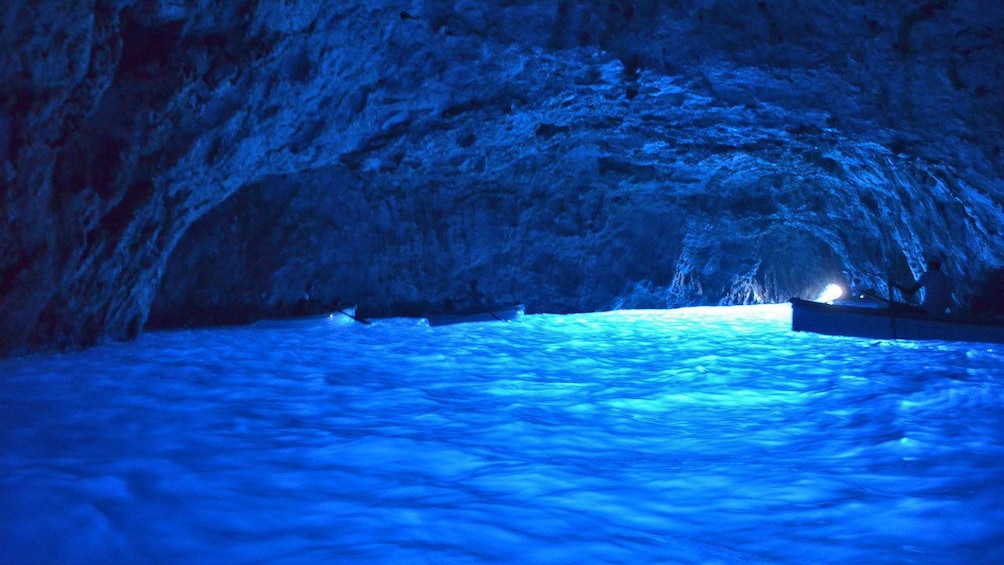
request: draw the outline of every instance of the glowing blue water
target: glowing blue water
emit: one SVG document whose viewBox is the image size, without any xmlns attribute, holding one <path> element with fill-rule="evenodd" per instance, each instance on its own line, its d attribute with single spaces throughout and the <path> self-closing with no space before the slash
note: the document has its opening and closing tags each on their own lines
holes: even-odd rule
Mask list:
<svg viewBox="0 0 1004 565">
<path fill-rule="evenodd" d="M 245 328 L 150 333 L 135 343 L 106 346 L 79 353 L 0 362 L 0 563 L 455 563 L 510 562 L 702 563 L 755 562 L 830 563 L 998 563 L 1004 552 L 1004 346 L 872 341 L 792 333 L 787 305 L 563 316 L 529 316 L 520 321 L 430 328 L 395 319 L 370 326 L 324 323 L 288 328 Z"/>
</svg>

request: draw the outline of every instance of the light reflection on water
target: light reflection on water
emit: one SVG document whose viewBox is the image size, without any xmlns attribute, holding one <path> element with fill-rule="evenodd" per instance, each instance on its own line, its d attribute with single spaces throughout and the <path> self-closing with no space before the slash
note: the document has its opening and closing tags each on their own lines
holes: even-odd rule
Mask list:
<svg viewBox="0 0 1004 565">
<path fill-rule="evenodd" d="M 779 306 L 527 316 L 521 322 L 428 327 L 402 320 L 379 321 L 372 326 L 331 323 L 281 329 L 242 328 L 150 333 L 135 343 L 111 345 L 77 353 L 0 362 L 0 563 L 187 562 L 274 563 L 390 562 L 709 563 L 743 562 L 1000 563 L 1004 538 L 1004 347 L 873 341 L 790 332 L 790 307 Z"/>
</svg>

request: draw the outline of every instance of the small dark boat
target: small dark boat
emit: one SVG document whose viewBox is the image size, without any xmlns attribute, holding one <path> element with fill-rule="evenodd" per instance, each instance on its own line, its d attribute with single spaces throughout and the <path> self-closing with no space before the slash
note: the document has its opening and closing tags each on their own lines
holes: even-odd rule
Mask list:
<svg viewBox="0 0 1004 565">
<path fill-rule="evenodd" d="M 322 323 L 335 324 L 350 324 L 354 321 L 370 325 L 370 321 L 355 317 L 356 307 L 352 306 L 326 313 L 280 318 L 264 319 L 253 322 L 251 325 L 257 328 L 277 328 L 300 327 L 308 327 Z"/>
<path fill-rule="evenodd" d="M 792 305 L 792 330 L 829 335 L 860 337 L 874 339 L 935 340 L 995 343 L 1004 343 L 1004 319 L 975 317 L 958 314 L 947 315 L 933 315 L 913 306 L 896 302 L 849 301 L 824 303 L 794 298 L 790 301 Z"/>
<path fill-rule="evenodd" d="M 454 313 L 447 313 L 425 316 L 430 326 L 437 326 L 462 323 L 475 322 L 508 321 L 515 321 L 524 314 L 525 308 L 522 303 L 515 304 L 494 305 L 472 310 L 467 310 Z"/>
</svg>

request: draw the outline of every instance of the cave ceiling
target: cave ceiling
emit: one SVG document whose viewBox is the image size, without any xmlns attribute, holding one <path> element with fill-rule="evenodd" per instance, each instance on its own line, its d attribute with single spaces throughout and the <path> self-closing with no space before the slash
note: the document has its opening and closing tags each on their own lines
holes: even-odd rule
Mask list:
<svg viewBox="0 0 1004 565">
<path fill-rule="evenodd" d="M 1002 135 L 1004 128 L 1004 5 L 991 0 L 925 3 L 754 1 L 438 1 L 68 2 L 14 0 L 1 9 L 0 150 L 4 239 L 0 246 L 0 326 L 5 354 L 133 337 L 151 321 L 167 325 L 226 319 L 237 309 L 262 313 L 312 285 L 319 301 L 349 301 L 374 315 L 414 314 L 476 278 L 494 294 L 525 301 L 530 312 L 778 301 L 816 291 L 837 277 L 873 285 L 918 275 L 926 252 L 943 254 L 964 295 L 977 293 L 976 275 L 1001 267 Z"/>
</svg>

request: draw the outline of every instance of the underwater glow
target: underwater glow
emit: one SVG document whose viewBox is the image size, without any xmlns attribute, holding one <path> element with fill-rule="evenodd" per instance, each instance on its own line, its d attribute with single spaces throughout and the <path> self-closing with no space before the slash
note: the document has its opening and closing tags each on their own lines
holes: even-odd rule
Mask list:
<svg viewBox="0 0 1004 565">
<path fill-rule="evenodd" d="M 0 362 L 0 563 L 333 563 L 654 563 L 848 563 L 997 563 L 1004 554 L 1004 346 L 862 340 L 791 332 L 789 305 L 763 306 L 525 316 L 521 321 L 430 327 L 413 320 L 375 320 L 372 326 L 322 319 L 310 324 L 146 333 L 137 342 Z"/>
<path fill-rule="evenodd" d="M 823 291 L 816 300 L 818 302 L 830 302 L 838 299 L 844 296 L 845 292 L 844 288 L 837 284 L 832 283 L 827 285 Z"/>
</svg>

